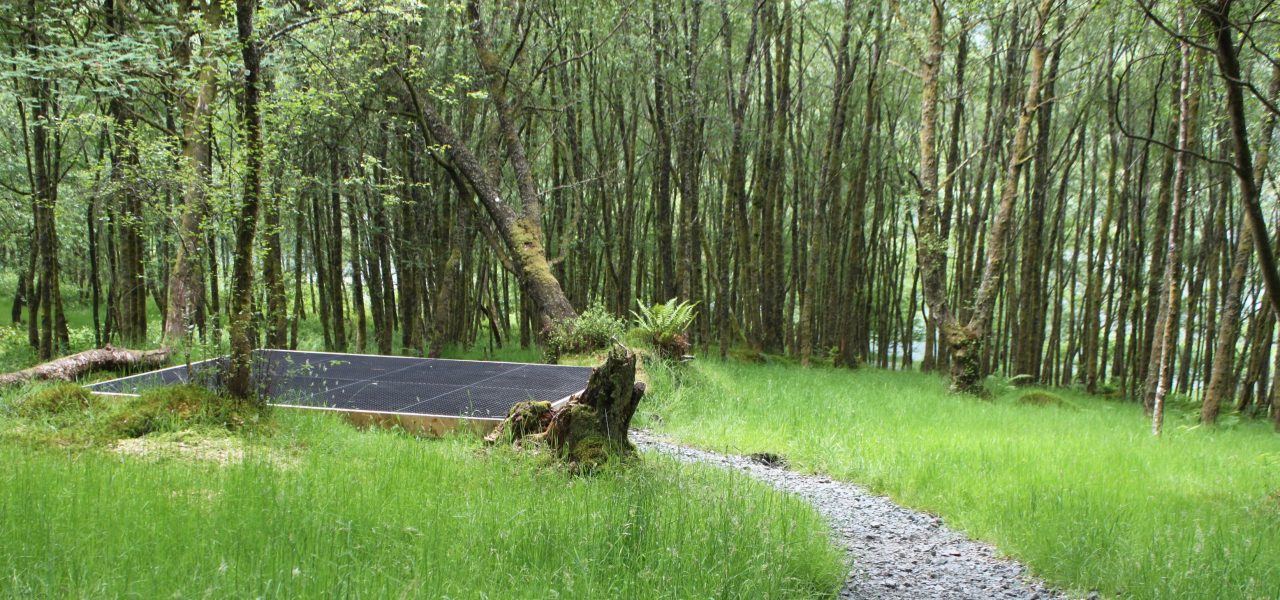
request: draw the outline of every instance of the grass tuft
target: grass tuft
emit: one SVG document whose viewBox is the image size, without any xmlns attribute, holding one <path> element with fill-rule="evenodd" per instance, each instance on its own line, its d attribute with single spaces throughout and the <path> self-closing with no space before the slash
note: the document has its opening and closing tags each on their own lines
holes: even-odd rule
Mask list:
<svg viewBox="0 0 1280 600">
<path fill-rule="evenodd" d="M 35 446 L 74 447 L 110 447 L 118 440 L 143 437 L 152 434 L 186 432 L 204 432 L 215 437 L 230 435 L 250 435 L 269 432 L 270 422 L 265 407 L 253 401 L 237 400 L 191 385 L 166 386 L 144 391 L 140 396 L 94 396 L 75 383 L 34 387 L 26 393 L 11 398 L 6 412 L 10 418 L 0 422 L 0 436 L 25 441 Z"/>
<path fill-rule="evenodd" d="M 115 404 L 111 413 L 99 422 L 99 439 L 135 438 L 154 433 L 171 432 L 193 429 L 221 429 L 232 432 L 258 427 L 265 423 L 263 407 L 255 401 L 232 398 L 194 385 L 174 385 L 145 390 L 137 398 L 124 398 Z"/>
</svg>

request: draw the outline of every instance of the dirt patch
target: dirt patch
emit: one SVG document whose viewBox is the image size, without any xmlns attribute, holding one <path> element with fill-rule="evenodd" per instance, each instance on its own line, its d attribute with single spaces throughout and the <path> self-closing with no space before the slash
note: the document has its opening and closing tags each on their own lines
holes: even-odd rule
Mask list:
<svg viewBox="0 0 1280 600">
<path fill-rule="evenodd" d="M 1016 400 L 1019 404 L 1027 406 L 1050 407 L 1057 407 L 1070 409 L 1074 409 L 1075 406 L 1060 396 L 1051 392 L 1037 390 L 1024 393 Z"/>
<path fill-rule="evenodd" d="M 753 453 L 747 456 L 755 463 L 768 467 L 781 468 L 785 468 L 789 466 L 789 462 L 782 456 L 778 454 L 770 452 Z"/>
</svg>

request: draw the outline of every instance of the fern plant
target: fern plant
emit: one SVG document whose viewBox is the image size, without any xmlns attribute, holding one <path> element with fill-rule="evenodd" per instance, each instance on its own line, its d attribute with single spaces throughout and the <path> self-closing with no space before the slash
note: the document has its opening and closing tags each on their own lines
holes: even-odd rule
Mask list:
<svg viewBox="0 0 1280 600">
<path fill-rule="evenodd" d="M 657 352 L 660 357 L 668 359 L 677 359 L 688 352 L 690 345 L 687 338 L 686 331 L 697 315 L 695 303 L 673 298 L 664 303 L 649 307 L 640 304 L 638 312 L 632 313 L 637 323 L 637 331 Z"/>
</svg>

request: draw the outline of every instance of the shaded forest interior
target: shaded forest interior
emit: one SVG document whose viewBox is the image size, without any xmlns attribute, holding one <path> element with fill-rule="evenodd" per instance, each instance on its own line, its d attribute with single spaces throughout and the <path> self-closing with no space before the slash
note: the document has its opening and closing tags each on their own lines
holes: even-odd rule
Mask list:
<svg viewBox="0 0 1280 600">
<path fill-rule="evenodd" d="M 1014 2 L 735 0 L 420 3 L 409 0 L 16 0 L 0 6 L 4 101 L 0 103 L 0 272 L 12 287 L 12 316 L 40 360 L 91 346 L 207 345 L 243 358 L 254 347 L 297 348 L 315 328 L 323 350 L 438 355 L 446 345 L 536 345 L 544 334 L 594 305 L 618 316 L 675 297 L 698 305 L 688 338 L 703 356 L 791 355 L 803 363 L 949 371 L 955 390 L 975 391 L 989 374 L 1049 385 L 1072 385 L 1145 403 L 1158 425 L 1167 396 L 1198 405 L 1206 423 L 1225 410 L 1280 420 L 1280 353 L 1273 353 L 1280 283 L 1273 255 L 1277 203 L 1269 155 L 1280 99 L 1276 9 L 1270 2 L 1233 0 L 1105 4 L 1068 0 Z M 90 322 L 69 324 L 67 303 L 89 306 Z"/>
</svg>

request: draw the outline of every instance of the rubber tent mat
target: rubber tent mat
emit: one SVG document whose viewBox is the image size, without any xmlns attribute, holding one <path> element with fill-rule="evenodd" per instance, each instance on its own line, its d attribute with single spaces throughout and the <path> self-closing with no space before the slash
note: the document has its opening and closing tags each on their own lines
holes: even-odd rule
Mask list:
<svg viewBox="0 0 1280 600">
<path fill-rule="evenodd" d="M 511 405 L 527 399 L 557 402 L 585 388 L 593 368 L 587 367 L 279 350 L 257 350 L 251 374 L 257 390 L 274 406 L 481 419 L 503 419 Z M 189 382 L 219 388 L 227 359 L 216 358 L 87 385 L 88 390 L 102 394 L 134 395 L 150 387 Z"/>
</svg>

